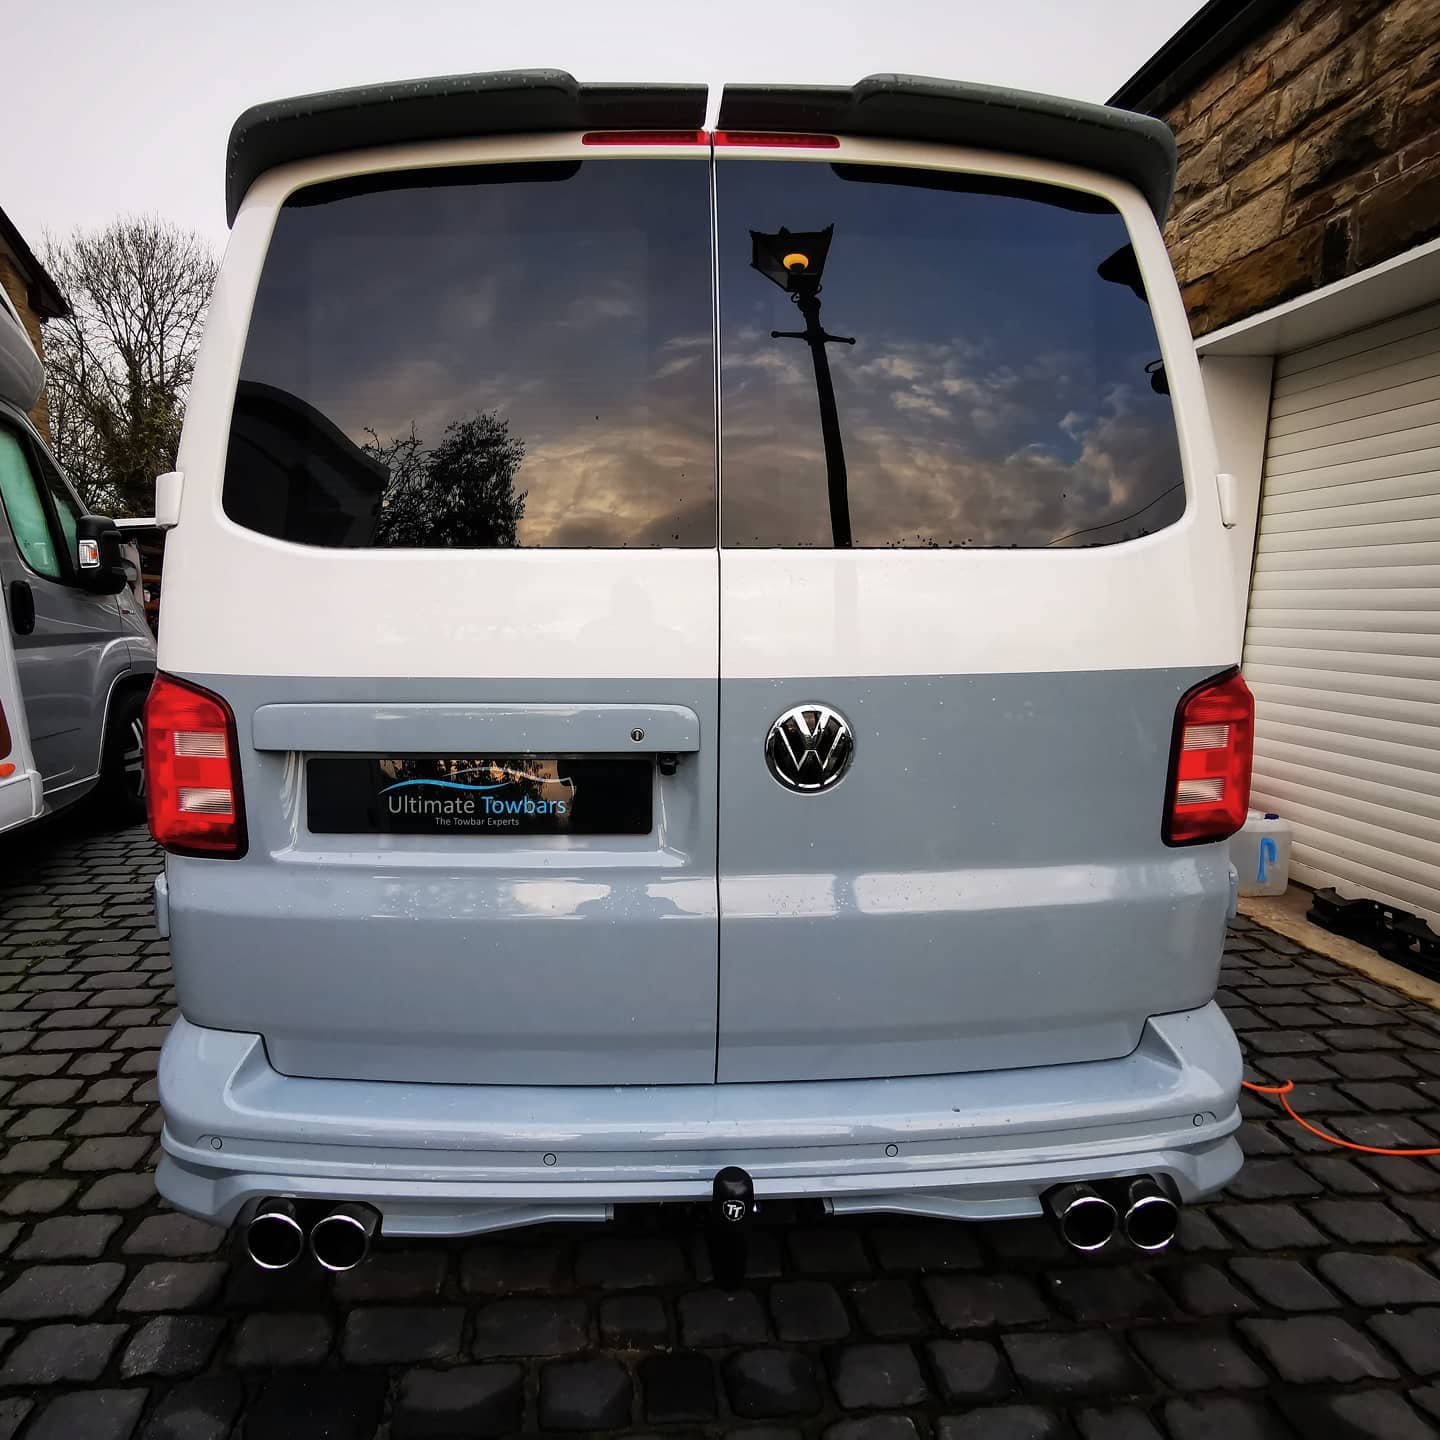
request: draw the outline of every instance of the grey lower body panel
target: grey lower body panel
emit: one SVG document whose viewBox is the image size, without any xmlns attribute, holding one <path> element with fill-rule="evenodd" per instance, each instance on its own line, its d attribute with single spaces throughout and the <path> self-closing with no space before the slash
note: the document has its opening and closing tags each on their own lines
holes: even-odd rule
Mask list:
<svg viewBox="0 0 1440 1440">
<path fill-rule="evenodd" d="M 372 1203 L 390 1235 L 462 1235 L 552 1220 L 602 1220 L 620 1203 L 704 1200 L 719 1168 L 737 1164 L 752 1174 L 758 1198 L 817 1198 L 839 1211 L 881 1210 L 973 1219 L 1037 1214 L 1043 1192 L 1059 1182 L 1146 1173 L 1167 1176 L 1187 1202 L 1224 1187 L 1238 1169 L 1240 1052 L 1222 1012 L 1213 1005 L 1149 1019 L 1135 1051 L 1120 1059 L 995 1071 L 876 1080 L 611 1087 L 454 1086 L 289 1077 L 270 1067 L 261 1037 L 176 1022 L 161 1054 L 159 1081 L 165 1124 L 157 1183 L 167 1201 L 191 1214 L 228 1225 L 250 1200 L 275 1194 Z"/>
</svg>

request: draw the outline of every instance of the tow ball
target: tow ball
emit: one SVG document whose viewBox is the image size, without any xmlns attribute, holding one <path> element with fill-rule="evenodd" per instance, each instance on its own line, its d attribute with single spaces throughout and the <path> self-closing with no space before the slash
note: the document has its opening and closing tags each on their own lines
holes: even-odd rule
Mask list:
<svg viewBox="0 0 1440 1440">
<path fill-rule="evenodd" d="M 723 1169 L 715 1176 L 706 1227 L 707 1246 L 715 1283 L 726 1291 L 738 1288 L 744 1280 L 748 1250 L 748 1236 L 755 1209 L 753 1181 L 745 1170 L 731 1166 Z"/>
</svg>

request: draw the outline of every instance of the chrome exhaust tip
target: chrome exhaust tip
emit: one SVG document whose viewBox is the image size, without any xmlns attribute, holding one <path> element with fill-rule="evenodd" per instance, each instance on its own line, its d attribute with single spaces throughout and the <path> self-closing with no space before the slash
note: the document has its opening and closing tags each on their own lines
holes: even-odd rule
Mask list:
<svg viewBox="0 0 1440 1440">
<path fill-rule="evenodd" d="M 1129 1182 L 1124 1192 L 1122 1225 L 1126 1237 L 1133 1246 L 1142 1251 L 1157 1252 L 1167 1248 L 1176 1235 L 1179 1218 L 1179 1208 L 1169 1192 L 1151 1177 L 1141 1176 Z"/>
<path fill-rule="evenodd" d="M 1118 1221 L 1117 1211 L 1113 1205 L 1090 1186 L 1082 1183 L 1071 1183 L 1048 1191 L 1043 1198 L 1045 1206 L 1065 1242 L 1074 1250 L 1089 1253 L 1103 1249 L 1115 1235 Z"/>
<path fill-rule="evenodd" d="M 334 1272 L 343 1272 L 352 1269 L 365 1259 L 380 1218 L 377 1212 L 369 1206 L 357 1203 L 342 1203 L 318 1220 L 310 1231 L 310 1249 L 316 1261 L 325 1269 Z"/>
<path fill-rule="evenodd" d="M 269 1198 L 261 1201 L 245 1228 L 244 1241 L 249 1259 L 260 1269 L 275 1271 L 286 1269 L 298 1259 L 304 1250 L 305 1238 L 293 1201 L 281 1198 Z"/>
</svg>

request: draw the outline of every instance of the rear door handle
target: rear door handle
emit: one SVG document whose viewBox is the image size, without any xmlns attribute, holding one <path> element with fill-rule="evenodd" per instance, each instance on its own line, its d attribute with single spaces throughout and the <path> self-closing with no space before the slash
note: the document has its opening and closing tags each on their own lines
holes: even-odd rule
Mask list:
<svg viewBox="0 0 1440 1440">
<path fill-rule="evenodd" d="M 12 626 L 16 635 L 28 635 L 33 632 L 35 624 L 35 611 L 33 593 L 29 584 L 22 580 L 11 581 L 9 589 L 9 607 Z"/>
</svg>

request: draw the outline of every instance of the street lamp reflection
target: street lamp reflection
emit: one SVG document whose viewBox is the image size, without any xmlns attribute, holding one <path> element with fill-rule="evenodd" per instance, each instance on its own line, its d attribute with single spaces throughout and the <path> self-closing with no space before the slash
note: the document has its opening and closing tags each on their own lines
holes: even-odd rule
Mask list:
<svg viewBox="0 0 1440 1440">
<path fill-rule="evenodd" d="M 775 234 L 752 231 L 752 267 L 788 294 L 805 321 L 805 329 L 795 332 L 771 330 L 771 337 L 803 339 L 810 348 L 816 381 L 826 464 L 833 546 L 846 549 L 853 545 L 849 507 L 847 474 L 833 383 L 825 346 L 829 343 L 855 344 L 854 338 L 828 334 L 821 323 L 820 283 L 834 232 L 833 224 L 817 232 L 793 232 L 782 226 Z"/>
</svg>

